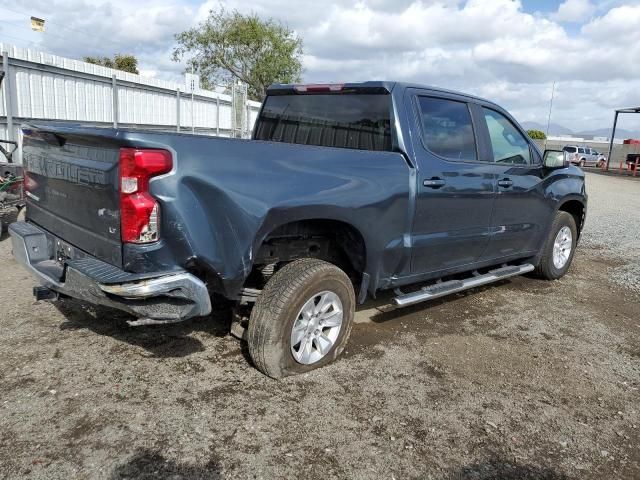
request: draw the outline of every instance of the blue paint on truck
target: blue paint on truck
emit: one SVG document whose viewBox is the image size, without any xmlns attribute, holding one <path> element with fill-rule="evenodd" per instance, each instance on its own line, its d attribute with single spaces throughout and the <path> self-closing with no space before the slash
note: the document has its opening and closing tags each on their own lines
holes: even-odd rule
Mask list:
<svg viewBox="0 0 640 480">
<path fill-rule="evenodd" d="M 539 262 L 557 210 L 572 214 L 579 234 L 587 212 L 583 172 L 574 166 L 545 167 L 540 150 L 508 112 L 492 102 L 460 93 L 418 85 L 390 82 L 368 82 L 326 87 L 275 85 L 269 89 L 251 140 L 219 138 L 187 134 L 46 124 L 24 126 L 24 161 L 27 178 L 28 223 L 11 229 L 18 256 L 48 289 L 125 310 L 139 317 L 179 320 L 210 312 L 209 295 L 213 293 L 238 301 L 259 269 L 309 255 L 344 264 L 363 301 L 368 293 L 517 261 Z M 160 211 L 154 211 L 152 242 L 122 242 L 122 149 L 161 150 L 170 152 L 170 171 L 148 178 L 148 192 Z M 133 295 L 130 285 L 181 275 L 188 280 L 178 282 L 174 290 L 150 288 L 148 296 L 138 288 Z M 64 283 L 69 276 L 92 286 L 75 291 Z M 29 237 L 47 251 L 35 257 L 29 249 Z"/>
</svg>

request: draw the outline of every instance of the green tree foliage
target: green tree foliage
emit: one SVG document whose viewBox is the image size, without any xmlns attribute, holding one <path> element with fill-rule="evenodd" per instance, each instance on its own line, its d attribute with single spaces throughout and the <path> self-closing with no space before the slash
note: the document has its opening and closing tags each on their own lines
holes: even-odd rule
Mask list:
<svg viewBox="0 0 640 480">
<path fill-rule="evenodd" d="M 135 56 L 127 54 L 116 54 L 113 58 L 105 57 L 95 57 L 87 56 L 83 57 L 83 61 L 93 64 L 100 65 L 110 68 L 136 74 L 139 74 L 138 68 L 138 61 Z"/>
<path fill-rule="evenodd" d="M 543 140 L 547 139 L 545 133 L 539 130 L 531 129 L 533 130 L 527 130 L 527 133 L 531 139 L 537 139 Z"/>
<path fill-rule="evenodd" d="M 187 57 L 188 70 L 192 69 L 199 74 L 204 88 L 211 88 L 212 84 L 239 80 L 247 84 L 250 98 L 261 100 L 265 96 L 267 87 L 273 83 L 290 83 L 299 82 L 302 71 L 302 40 L 294 32 L 284 25 L 272 19 L 261 20 L 256 14 L 244 15 L 236 11 L 228 12 L 221 8 L 217 10 L 211 10 L 207 19 L 197 26 L 175 36 L 177 44 L 173 53 L 173 61 L 179 61 Z"/>
</svg>

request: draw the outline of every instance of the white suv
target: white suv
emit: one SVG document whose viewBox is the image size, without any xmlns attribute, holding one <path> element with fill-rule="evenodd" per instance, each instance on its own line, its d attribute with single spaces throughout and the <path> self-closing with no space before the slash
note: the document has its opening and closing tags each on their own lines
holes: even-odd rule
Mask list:
<svg viewBox="0 0 640 480">
<path fill-rule="evenodd" d="M 569 153 L 569 158 L 572 164 L 580 165 L 580 167 L 591 166 L 601 167 L 604 162 L 606 162 L 606 157 L 595 150 L 588 147 L 571 145 L 563 147 L 563 150 Z"/>
</svg>

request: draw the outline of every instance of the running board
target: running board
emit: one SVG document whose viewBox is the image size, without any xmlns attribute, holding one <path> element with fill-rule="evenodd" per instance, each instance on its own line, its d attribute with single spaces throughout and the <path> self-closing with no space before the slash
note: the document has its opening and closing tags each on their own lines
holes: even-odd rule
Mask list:
<svg viewBox="0 0 640 480">
<path fill-rule="evenodd" d="M 394 306 L 400 308 L 465 290 L 481 286 L 511 277 L 521 275 L 534 270 L 534 266 L 530 264 L 522 264 L 524 265 L 506 266 L 493 270 L 485 274 L 475 274 L 471 277 L 463 280 L 454 280 L 437 283 L 414 292 L 399 295 L 392 299 Z"/>
</svg>

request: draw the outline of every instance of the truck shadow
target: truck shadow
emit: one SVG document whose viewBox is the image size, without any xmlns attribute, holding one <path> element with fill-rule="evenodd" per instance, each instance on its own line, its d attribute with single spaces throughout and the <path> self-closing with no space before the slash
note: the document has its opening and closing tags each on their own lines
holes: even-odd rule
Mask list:
<svg viewBox="0 0 640 480">
<path fill-rule="evenodd" d="M 453 471 L 447 476 L 447 480 L 492 480 L 496 479 L 505 480 L 566 480 L 569 478 L 565 474 L 559 473 L 550 468 L 542 466 L 523 464 L 517 464 L 502 457 L 497 455 L 492 455 L 484 461 L 467 465 Z"/>
<path fill-rule="evenodd" d="M 147 480 L 206 480 L 220 480 L 223 478 L 218 459 L 214 457 L 207 463 L 203 465 L 194 465 L 186 463 L 180 463 L 166 458 L 158 452 L 144 449 L 135 452 L 133 456 L 124 463 L 119 465 L 114 469 L 109 477 L 110 480 L 138 479 Z"/>
<path fill-rule="evenodd" d="M 63 300 L 52 303 L 66 319 L 60 326 L 60 330 L 80 330 L 87 329 L 99 335 L 108 336 L 127 343 L 144 348 L 158 358 L 176 358 L 185 357 L 197 352 L 203 352 L 206 348 L 201 340 L 190 335 L 195 332 L 203 332 L 215 337 L 225 337 L 230 333 L 231 315 L 227 307 L 222 307 L 208 316 L 189 320 L 173 324 L 131 327 L 125 322 L 134 318 L 118 310 L 100 306 L 96 306 L 77 300 Z"/>
<path fill-rule="evenodd" d="M 364 305 L 360 306 L 357 310 L 367 310 L 374 309 L 373 313 L 368 318 L 374 323 L 384 323 L 408 316 L 412 316 L 437 307 L 462 301 L 468 297 L 474 297 L 490 291 L 496 288 L 500 288 L 513 283 L 511 279 L 505 279 L 494 283 L 482 286 L 456 293 L 402 308 L 393 308 L 392 301 L 394 295 L 392 291 L 384 292 L 378 296 L 378 298 L 367 301 Z"/>
<path fill-rule="evenodd" d="M 133 317 L 116 309 L 93 305 L 77 300 L 62 300 L 53 303 L 66 320 L 58 327 L 62 330 L 82 330 L 87 329 L 99 335 L 108 336 L 129 344 L 143 348 L 158 358 L 179 358 L 203 351 L 207 348 L 200 339 L 196 338 L 192 333 L 201 332 L 216 337 L 225 337 L 230 334 L 231 316 L 230 306 L 222 304 L 215 304 L 213 313 L 206 317 L 197 318 L 173 324 L 132 327 L 125 323 Z M 365 316 L 365 323 L 386 327 L 377 333 L 369 328 L 365 331 L 355 330 L 351 340 L 353 346 L 361 343 L 371 345 L 383 340 L 396 323 L 415 317 L 422 316 L 429 311 L 435 311 L 439 307 L 458 302 L 464 302 L 467 297 L 481 294 L 490 290 L 510 284 L 513 280 L 506 280 L 401 309 L 390 309 L 393 292 L 382 292 L 377 299 L 370 299 L 357 308 L 356 317 Z M 443 332 L 431 331 L 433 335 L 448 333 L 458 329 L 457 325 L 449 320 L 446 324 L 441 326 Z M 251 361 L 245 341 L 240 343 L 240 353 L 247 361 Z"/>
</svg>

